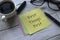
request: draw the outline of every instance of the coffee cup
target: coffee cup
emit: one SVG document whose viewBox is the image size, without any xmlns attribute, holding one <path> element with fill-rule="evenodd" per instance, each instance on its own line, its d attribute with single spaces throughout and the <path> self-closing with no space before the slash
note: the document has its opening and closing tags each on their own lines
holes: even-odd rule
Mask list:
<svg viewBox="0 0 60 40">
<path fill-rule="evenodd" d="M 11 1 L 1 1 L 0 4 L 0 12 L 2 16 L 1 19 L 4 20 L 14 16 L 17 14 L 17 11 L 16 11 L 14 3 Z"/>
</svg>

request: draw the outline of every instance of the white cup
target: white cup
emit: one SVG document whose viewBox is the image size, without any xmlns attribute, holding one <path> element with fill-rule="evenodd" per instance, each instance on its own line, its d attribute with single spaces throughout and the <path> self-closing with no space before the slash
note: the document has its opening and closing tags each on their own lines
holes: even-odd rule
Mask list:
<svg viewBox="0 0 60 40">
<path fill-rule="evenodd" d="M 17 11 L 16 11 L 14 3 L 11 1 L 1 1 L 0 4 L 0 12 L 2 16 L 1 19 L 4 20 L 5 20 L 16 15 L 17 13 Z"/>
</svg>

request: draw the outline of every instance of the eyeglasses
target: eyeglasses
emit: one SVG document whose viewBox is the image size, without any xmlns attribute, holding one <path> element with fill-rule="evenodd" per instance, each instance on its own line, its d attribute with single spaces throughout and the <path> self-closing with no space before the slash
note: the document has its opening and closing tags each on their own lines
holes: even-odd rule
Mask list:
<svg viewBox="0 0 60 40">
<path fill-rule="evenodd" d="M 32 0 L 29 2 L 36 6 L 42 6 L 46 1 L 47 3 L 49 8 L 55 11 L 60 11 L 60 1 L 58 0 Z"/>
</svg>

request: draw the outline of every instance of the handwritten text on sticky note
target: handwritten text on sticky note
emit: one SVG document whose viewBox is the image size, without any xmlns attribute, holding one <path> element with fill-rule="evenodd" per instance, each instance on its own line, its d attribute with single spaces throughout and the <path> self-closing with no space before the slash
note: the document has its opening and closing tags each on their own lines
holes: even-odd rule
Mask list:
<svg viewBox="0 0 60 40">
<path fill-rule="evenodd" d="M 27 29 L 29 34 L 30 34 L 34 33 L 39 30 L 41 30 L 49 26 L 50 24 L 49 20 L 48 20 L 44 14 L 44 12 L 43 11 L 39 9 L 35 9 L 35 10 L 28 12 L 25 14 L 19 16 L 26 29 L 26 31 Z"/>
</svg>

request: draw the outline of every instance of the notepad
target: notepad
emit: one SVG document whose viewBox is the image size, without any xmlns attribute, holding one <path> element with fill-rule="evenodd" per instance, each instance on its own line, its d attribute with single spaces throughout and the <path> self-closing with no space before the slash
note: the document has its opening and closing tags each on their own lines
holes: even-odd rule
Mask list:
<svg viewBox="0 0 60 40">
<path fill-rule="evenodd" d="M 48 27 L 49 27 L 50 23 L 51 24 L 47 17 L 45 16 L 43 11 L 39 8 L 37 8 L 24 14 L 19 15 L 19 19 L 21 22 L 23 28 L 26 34 L 33 34 L 40 30 L 44 29 Z"/>
</svg>

